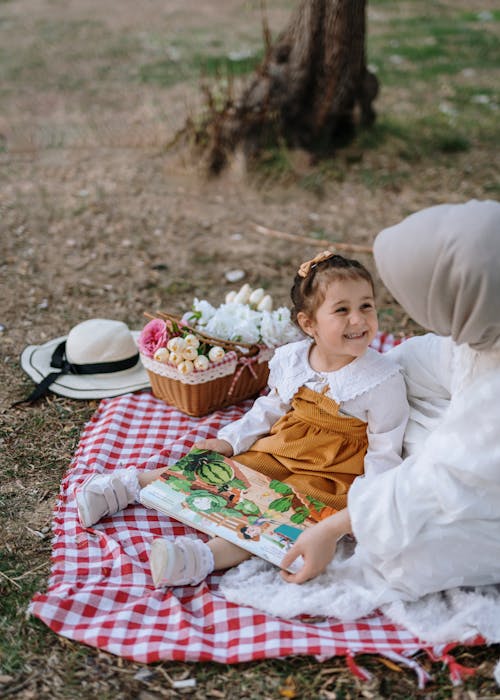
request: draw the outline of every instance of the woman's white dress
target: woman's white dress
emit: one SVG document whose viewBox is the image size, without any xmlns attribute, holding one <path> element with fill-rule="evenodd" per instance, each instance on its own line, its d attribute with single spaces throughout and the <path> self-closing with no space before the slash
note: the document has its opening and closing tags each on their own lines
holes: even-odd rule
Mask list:
<svg viewBox="0 0 500 700">
<path fill-rule="evenodd" d="M 427 593 L 456 587 L 500 583 L 500 366 L 497 353 L 475 353 L 466 346 L 457 347 L 448 339 L 429 334 L 406 342 L 390 353 L 401 363 L 407 381 L 411 413 L 406 435 L 406 448 L 409 455 L 397 469 L 380 475 L 377 481 L 377 497 L 370 483 L 354 483 L 349 495 L 348 504 L 357 545 L 356 554 L 364 566 L 381 574 L 388 587 L 399 593 L 405 599 L 417 598 Z"/>
<path fill-rule="evenodd" d="M 484 586 L 500 582 L 500 351 L 476 352 L 465 345 L 457 346 L 449 339 L 428 334 L 404 342 L 389 353 L 404 369 L 411 411 L 405 442 L 407 457 L 399 466 L 370 479 L 357 478 L 349 493 L 348 504 L 357 545 L 352 556 L 342 546 L 326 573 L 301 586 L 282 582 L 276 571 L 254 558 L 224 575 L 221 589 L 229 599 L 287 617 L 303 613 L 351 619 L 367 614 L 380 605 L 402 601 L 414 601 L 427 594 L 461 586 Z"/>
</svg>

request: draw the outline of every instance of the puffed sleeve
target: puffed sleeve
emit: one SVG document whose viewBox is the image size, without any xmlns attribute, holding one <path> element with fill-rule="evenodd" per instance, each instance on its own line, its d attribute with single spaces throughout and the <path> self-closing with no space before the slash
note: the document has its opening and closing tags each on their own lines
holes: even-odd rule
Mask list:
<svg viewBox="0 0 500 700">
<path fill-rule="evenodd" d="M 401 366 L 405 380 L 408 400 L 410 405 L 410 415 L 404 438 L 404 455 L 409 455 L 421 448 L 425 440 L 438 424 L 450 401 L 451 383 L 451 370 L 453 363 L 453 353 L 454 345 L 451 339 L 430 333 L 407 340 L 388 352 L 387 357 L 392 358 Z"/>
<path fill-rule="evenodd" d="M 367 427 L 368 449 L 365 457 L 364 470 L 367 478 L 380 475 L 387 470 L 397 466 L 402 462 L 402 448 L 405 429 L 409 414 L 409 410 L 404 379 L 401 372 L 396 372 L 368 392 L 366 398 L 368 408 L 367 413 Z"/>
<path fill-rule="evenodd" d="M 246 451 L 261 437 L 268 434 L 271 428 L 278 419 L 287 412 L 291 404 L 282 400 L 279 394 L 277 386 L 282 372 L 280 357 L 275 355 L 270 363 L 270 372 L 268 384 L 270 390 L 268 394 L 257 398 L 251 408 L 242 418 L 223 427 L 218 433 L 217 437 L 230 443 L 233 449 L 233 454 L 236 455 Z"/>
</svg>

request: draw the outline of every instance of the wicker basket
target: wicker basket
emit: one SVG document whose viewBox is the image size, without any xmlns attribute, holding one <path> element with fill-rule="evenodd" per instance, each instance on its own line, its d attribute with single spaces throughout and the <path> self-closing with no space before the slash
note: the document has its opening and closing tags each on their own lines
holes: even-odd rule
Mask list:
<svg viewBox="0 0 500 700">
<path fill-rule="evenodd" d="M 141 354 L 141 360 L 147 371 L 154 396 L 177 408 L 190 416 L 200 417 L 257 395 L 266 386 L 269 373 L 268 361 L 272 356 L 273 350 L 264 346 L 233 342 L 209 336 L 191 327 L 172 315 L 161 312 L 155 316 L 145 315 L 149 318 L 157 318 L 173 322 L 192 332 L 203 341 L 213 345 L 219 345 L 227 351 L 222 361 L 215 364 L 207 370 L 197 370 L 182 376 L 175 366 L 159 362 Z"/>
</svg>

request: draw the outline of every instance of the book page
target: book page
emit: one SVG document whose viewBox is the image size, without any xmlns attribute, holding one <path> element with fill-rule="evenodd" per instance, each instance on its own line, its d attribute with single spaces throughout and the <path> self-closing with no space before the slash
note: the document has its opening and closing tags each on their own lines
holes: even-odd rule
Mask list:
<svg viewBox="0 0 500 700">
<path fill-rule="evenodd" d="M 162 477 L 141 490 L 140 500 L 144 505 L 151 507 L 212 536 L 219 536 L 278 566 L 286 552 L 305 528 L 336 512 L 315 499 L 298 493 L 286 483 L 271 479 L 248 467 L 214 452 L 195 449 L 169 468 Z M 294 572 L 302 565 L 296 561 L 290 570 Z"/>
</svg>

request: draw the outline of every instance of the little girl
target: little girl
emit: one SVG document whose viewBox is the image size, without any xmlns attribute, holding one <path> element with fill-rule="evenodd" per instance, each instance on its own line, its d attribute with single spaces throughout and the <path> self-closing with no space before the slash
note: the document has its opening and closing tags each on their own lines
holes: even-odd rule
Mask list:
<svg viewBox="0 0 500 700">
<path fill-rule="evenodd" d="M 404 380 L 397 364 L 369 347 L 378 330 L 373 281 L 367 269 L 357 261 L 326 251 L 300 266 L 291 291 L 294 320 L 307 338 L 277 348 L 270 363 L 269 394 L 258 398 L 242 418 L 222 428 L 215 439 L 201 440 L 194 447 L 216 451 L 275 479 L 280 480 L 338 510 L 345 508 L 349 487 L 359 475 L 369 479 L 400 464 L 404 431 L 409 413 Z M 251 555 L 245 550 L 216 536 L 208 542 L 188 537 L 178 537 L 173 540 L 157 539 L 152 544 L 150 563 L 155 586 L 197 584 L 214 570 L 234 566 Z M 78 490 L 76 496 L 80 519 L 84 527 L 89 527 L 102 517 L 114 513 L 137 499 L 139 490 L 161 475 L 164 469 L 139 472 L 133 467 L 107 475 L 93 475 Z"/>
</svg>

